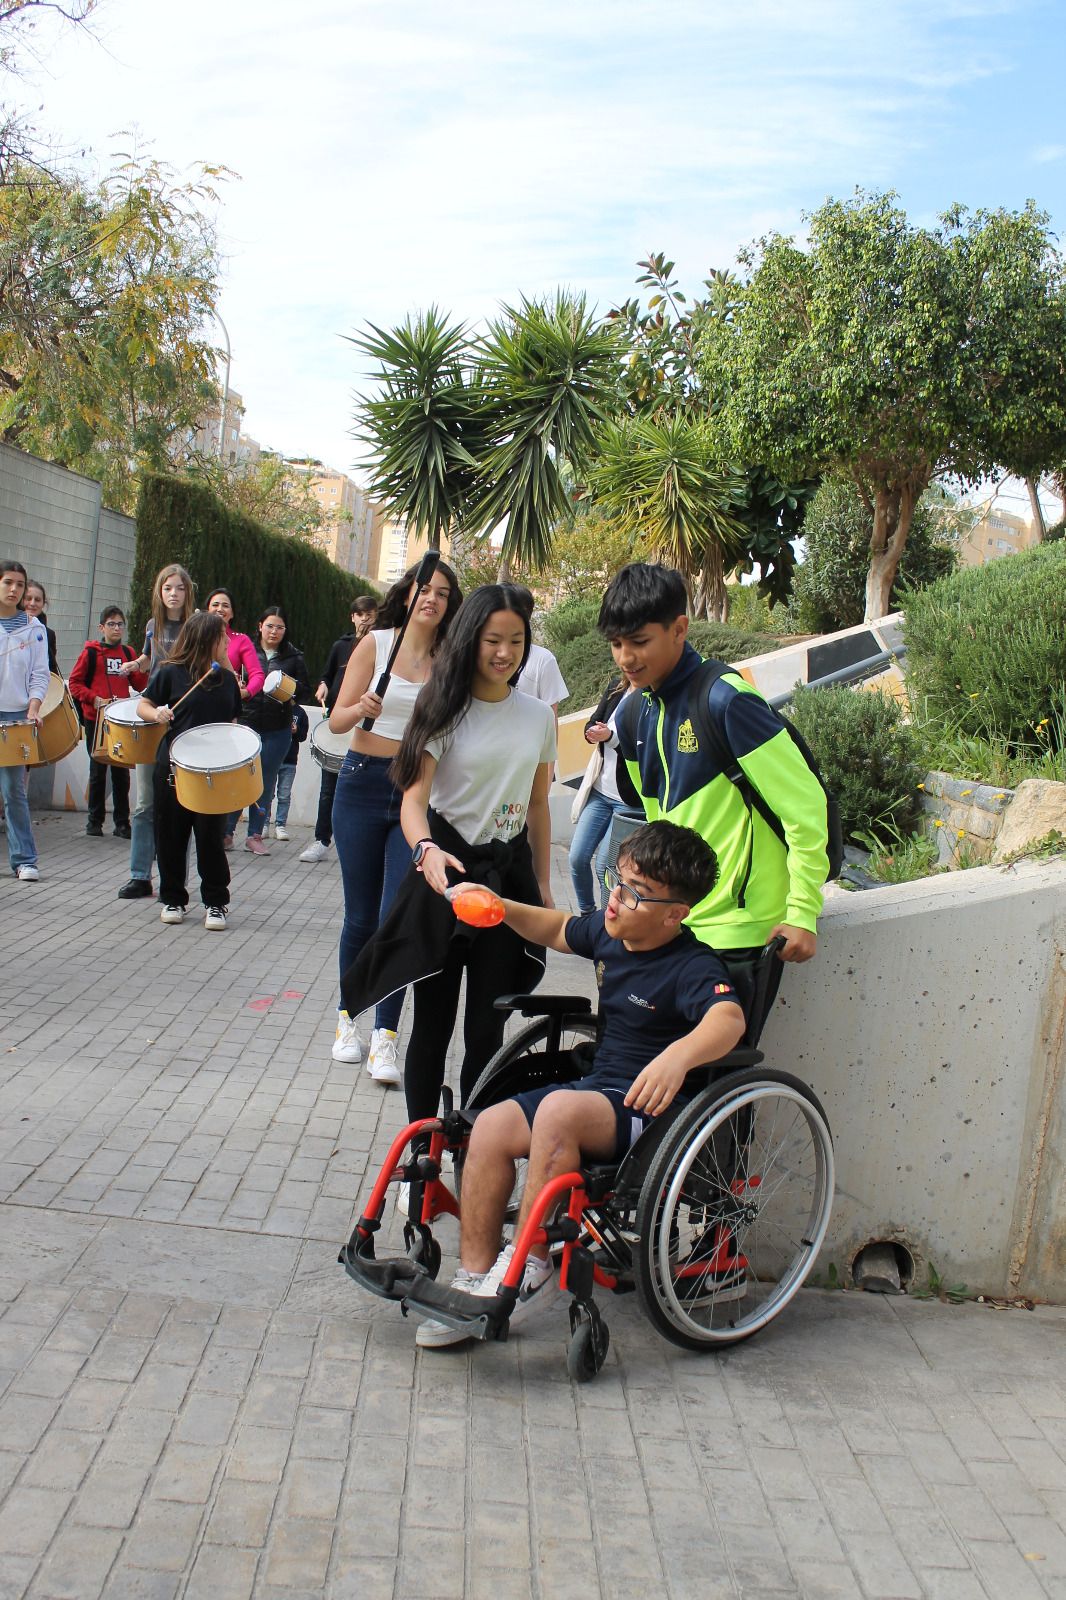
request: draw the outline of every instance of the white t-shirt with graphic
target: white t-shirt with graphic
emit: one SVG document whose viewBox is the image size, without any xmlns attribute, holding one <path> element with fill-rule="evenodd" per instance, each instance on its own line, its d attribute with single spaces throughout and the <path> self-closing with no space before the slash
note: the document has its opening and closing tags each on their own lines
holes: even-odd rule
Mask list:
<svg viewBox="0 0 1066 1600">
<path fill-rule="evenodd" d="M 437 760 L 429 804 L 471 845 L 496 840 L 506 842 L 520 832 L 525 820 L 532 786 L 539 764 L 553 761 L 557 752 L 554 719 L 550 706 L 512 688 L 506 701 L 492 702 L 474 699 L 454 729 L 427 742 L 426 752 Z"/>
</svg>

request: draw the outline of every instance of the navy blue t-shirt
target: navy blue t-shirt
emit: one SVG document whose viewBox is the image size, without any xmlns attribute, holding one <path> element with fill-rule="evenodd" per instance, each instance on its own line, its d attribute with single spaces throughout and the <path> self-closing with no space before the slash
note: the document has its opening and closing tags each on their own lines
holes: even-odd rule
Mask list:
<svg viewBox="0 0 1066 1600">
<path fill-rule="evenodd" d="M 597 1086 L 628 1089 L 645 1066 L 666 1047 L 691 1031 L 713 1005 L 726 1001 L 740 1004 L 728 972 L 718 955 L 685 927 L 672 941 L 654 950 L 634 952 L 606 933 L 603 910 L 570 919 L 565 928 L 566 941 L 574 953 L 596 961 L 604 1030 L 592 1067 Z"/>
</svg>

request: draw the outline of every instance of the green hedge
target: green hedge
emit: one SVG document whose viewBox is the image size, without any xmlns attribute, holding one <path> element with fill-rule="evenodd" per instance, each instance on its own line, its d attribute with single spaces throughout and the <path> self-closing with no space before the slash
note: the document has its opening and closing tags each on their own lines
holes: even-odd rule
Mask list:
<svg viewBox="0 0 1066 1600">
<path fill-rule="evenodd" d="M 958 573 L 905 598 L 906 675 L 910 699 L 926 718 L 939 717 L 967 734 L 1004 739 L 1015 745 L 1033 742 L 1033 730 L 1061 704 L 1066 677 L 1066 542 L 1053 542 Z"/>
<path fill-rule="evenodd" d="M 206 487 L 178 477 L 144 474 L 136 512 L 136 553 L 131 592 L 130 638 L 139 641 L 150 612 L 151 589 L 158 571 L 174 561 L 186 567 L 195 583 L 199 605 L 214 587 L 224 586 L 233 594 L 237 626 L 254 636 L 254 621 L 267 604 L 283 605 L 293 642 L 304 652 L 312 684 L 324 666 L 331 644 L 350 628 L 351 604 L 358 595 L 377 592 L 368 581 L 339 569 L 325 555 L 294 538 L 274 532 L 224 507 Z"/>
<path fill-rule="evenodd" d="M 546 641 L 556 655 L 564 679 L 570 692 L 559 708 L 560 715 L 595 706 L 608 683 L 616 674 L 609 644 L 596 630 L 570 634 L 569 625 L 580 620 L 579 606 L 591 604 L 598 616 L 599 602 L 575 602 L 560 608 L 546 619 L 544 629 Z M 695 621 L 690 623 L 689 639 L 701 654 L 734 663 L 776 648 L 781 644 L 776 636 L 746 633 L 723 624 Z M 552 622 L 562 612 L 566 613 L 559 630 L 553 633 Z"/>
</svg>

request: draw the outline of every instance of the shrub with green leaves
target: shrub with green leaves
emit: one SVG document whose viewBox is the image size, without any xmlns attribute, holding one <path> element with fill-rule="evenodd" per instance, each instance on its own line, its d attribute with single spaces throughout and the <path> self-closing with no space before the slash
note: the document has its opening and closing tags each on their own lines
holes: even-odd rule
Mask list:
<svg viewBox="0 0 1066 1600">
<path fill-rule="evenodd" d="M 925 717 L 942 718 L 961 732 L 989 739 L 1003 739 L 1017 747 L 1033 744 L 1036 729 L 1051 727 L 1066 684 L 1066 542 L 1055 542 L 1002 558 L 984 566 L 963 570 L 923 591 L 905 597 L 906 684 L 913 704 L 923 704 Z"/>
<path fill-rule="evenodd" d="M 913 733 L 904 720 L 899 704 L 887 693 L 838 686 L 820 689 L 797 688 L 789 714 L 811 748 L 828 788 L 836 793 L 845 839 L 868 833 L 887 842 L 914 828 L 918 811 L 918 784 L 921 779 Z"/>
<path fill-rule="evenodd" d="M 568 600 L 553 608 L 543 619 L 544 643 L 557 657 L 564 646 L 577 637 L 595 631 L 602 599 L 577 598 Z"/>
<path fill-rule="evenodd" d="M 177 476 L 143 474 L 137 509 L 136 555 L 131 591 L 130 638 L 139 641 L 150 610 L 151 589 L 158 570 L 177 561 L 191 573 L 201 605 L 214 586 L 225 586 L 233 595 L 237 627 L 254 636 L 254 622 L 265 606 L 278 603 L 284 608 L 292 640 L 304 653 L 313 683 L 324 666 L 332 642 L 350 629 L 351 604 L 358 595 L 377 592 L 367 580 L 342 571 L 320 552 L 293 537 L 273 532 L 227 508 L 205 487 Z"/>
</svg>

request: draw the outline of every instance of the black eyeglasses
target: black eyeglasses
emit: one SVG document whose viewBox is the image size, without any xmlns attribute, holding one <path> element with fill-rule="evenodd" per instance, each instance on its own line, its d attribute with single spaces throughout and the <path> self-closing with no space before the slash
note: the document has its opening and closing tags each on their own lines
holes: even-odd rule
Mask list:
<svg viewBox="0 0 1066 1600">
<path fill-rule="evenodd" d="M 660 903 L 671 904 L 684 903 L 677 899 L 670 897 L 657 897 L 644 894 L 623 881 L 615 869 L 608 867 L 604 873 L 604 882 L 609 891 L 617 890 L 622 905 L 631 910 L 637 910 L 642 903 Z"/>
</svg>

